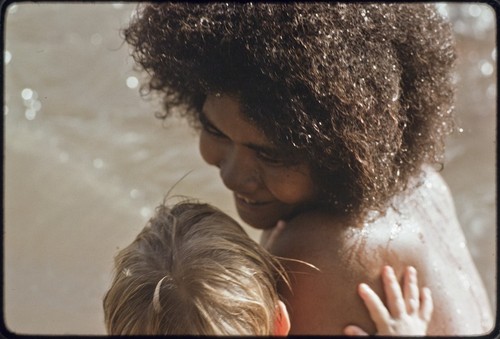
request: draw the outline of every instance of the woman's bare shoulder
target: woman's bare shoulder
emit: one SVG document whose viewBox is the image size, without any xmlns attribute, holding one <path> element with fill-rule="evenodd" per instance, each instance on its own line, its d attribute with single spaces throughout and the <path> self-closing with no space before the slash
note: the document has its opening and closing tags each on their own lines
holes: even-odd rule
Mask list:
<svg viewBox="0 0 500 339">
<path fill-rule="evenodd" d="M 362 282 L 370 284 L 377 292 L 381 293 L 380 278 L 381 263 L 375 263 L 367 264 L 365 258 L 357 258 L 355 253 L 358 249 L 351 244 L 356 243 L 355 239 L 361 239 L 362 234 L 343 220 L 321 212 L 316 211 L 302 215 L 290 221 L 271 249 L 273 254 L 285 258 L 283 261 L 290 275 L 292 291 L 285 289 L 281 291 L 284 295 L 290 309 L 292 324 L 292 334 L 342 334 L 342 329 L 349 324 L 357 323 L 368 330 L 373 330 L 373 324 L 356 291 L 357 285 Z M 373 264 L 375 269 L 367 271 L 365 264 L 369 266 Z"/>
<path fill-rule="evenodd" d="M 320 211 L 312 211 L 303 213 L 286 222 L 286 226 L 274 243 L 270 250 L 277 255 L 288 257 L 310 258 L 317 256 L 324 257 L 332 254 L 331 249 L 338 244 L 342 237 L 343 229 L 346 227 L 341 219 Z"/>
<path fill-rule="evenodd" d="M 292 309 L 293 334 L 341 334 L 344 327 L 350 324 L 358 324 L 370 331 L 375 329 L 356 291 L 358 284 L 367 283 L 381 296 L 383 291 L 380 279 L 381 270 L 385 264 L 394 266 L 397 276 L 401 276 L 407 264 L 422 268 L 419 259 L 419 246 L 412 230 L 390 213 L 375 220 L 358 225 L 351 224 L 344 219 L 334 217 L 326 213 L 316 211 L 303 215 L 289 222 L 272 250 L 276 255 L 301 261 L 314 265 L 315 269 L 298 262 L 287 263 L 292 280 L 292 292 L 286 295 Z"/>
<path fill-rule="evenodd" d="M 303 213 L 288 221 L 286 226 L 277 240 L 273 250 L 284 255 L 299 255 L 303 257 L 319 256 L 325 260 L 340 259 L 348 259 L 355 254 L 357 260 L 366 259 L 384 261 L 385 249 L 397 247 L 403 257 L 408 244 L 415 249 L 422 244 L 420 231 L 430 233 L 437 225 L 429 225 L 428 217 L 423 223 L 422 215 L 429 217 L 430 209 L 435 208 L 438 203 L 448 202 L 452 205 L 448 189 L 440 175 L 430 167 L 425 167 L 420 176 L 414 178 L 410 192 L 406 192 L 394 198 L 394 202 L 383 215 L 374 212 L 362 223 L 355 224 L 345 217 L 337 216 L 322 210 L 313 210 Z M 455 211 L 451 208 L 450 213 Z"/>
<path fill-rule="evenodd" d="M 352 264 L 362 262 L 367 259 L 379 259 L 383 262 L 382 254 L 396 231 L 392 228 L 400 222 L 390 215 L 379 218 L 374 221 L 355 225 L 346 218 L 338 217 L 325 212 L 316 210 L 301 214 L 288 222 L 280 235 L 276 240 L 270 252 L 287 257 L 291 256 L 303 259 L 312 259 L 321 262 L 326 262 L 331 265 L 345 265 L 352 266 Z M 351 261 L 345 264 L 344 260 Z"/>
</svg>

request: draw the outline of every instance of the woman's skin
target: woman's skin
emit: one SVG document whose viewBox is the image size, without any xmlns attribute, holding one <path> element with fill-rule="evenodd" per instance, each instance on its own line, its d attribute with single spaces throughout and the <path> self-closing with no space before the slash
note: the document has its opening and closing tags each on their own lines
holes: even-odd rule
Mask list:
<svg viewBox="0 0 500 339">
<path fill-rule="evenodd" d="M 227 188 L 233 191 L 237 210 L 243 221 L 256 228 L 265 229 L 275 226 L 279 219 L 287 220 L 314 200 L 316 193 L 315 187 L 311 179 L 309 168 L 306 163 L 300 163 L 294 166 L 284 166 L 280 161 L 280 152 L 260 133 L 258 129 L 245 120 L 239 109 L 239 105 L 235 98 L 227 95 L 209 95 L 204 104 L 200 118 L 203 127 L 200 138 L 200 151 L 203 158 L 206 162 L 219 168 L 221 178 Z"/>
<path fill-rule="evenodd" d="M 435 309 L 428 331 L 428 335 L 459 335 L 485 333 L 491 330 L 493 325 L 491 313 L 485 291 L 467 248 L 463 234 L 456 218 L 452 200 L 446 185 L 439 175 L 430 168 L 425 169 L 425 178 L 417 182 L 419 186 L 405 195 L 395 196 L 386 215 L 358 226 L 313 207 L 318 198 L 308 164 L 299 161 L 293 166 L 286 165 L 281 154 L 256 126 L 244 119 L 236 96 L 222 95 L 208 95 L 203 108 L 201 119 L 203 126 L 200 139 L 200 153 L 207 163 L 218 167 L 224 184 L 234 192 L 236 207 L 241 218 L 251 226 L 264 230 L 261 241 L 265 244 L 273 227 L 282 219 L 288 223 L 270 249 L 271 253 L 283 257 L 298 259 L 316 266 L 319 270 L 293 262 L 287 263 L 291 277 L 293 294 L 284 286 L 281 291 L 285 296 L 292 323 L 291 334 L 340 334 L 347 325 L 355 323 L 370 333 L 375 333 L 375 327 L 356 292 L 356 286 L 363 282 L 371 285 L 377 294 L 383 295 L 380 278 L 380 266 L 393 265 L 397 276 L 401 277 L 406 266 L 414 266 L 419 273 L 419 284 L 429 287 L 433 295 Z"/>
</svg>

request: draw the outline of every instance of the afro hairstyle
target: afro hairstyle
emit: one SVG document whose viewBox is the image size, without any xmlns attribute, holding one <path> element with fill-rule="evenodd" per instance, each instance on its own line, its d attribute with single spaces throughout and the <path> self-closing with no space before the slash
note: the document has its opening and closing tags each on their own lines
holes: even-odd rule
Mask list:
<svg viewBox="0 0 500 339">
<path fill-rule="evenodd" d="M 164 119 L 176 112 L 189 120 L 194 127 L 199 127 L 199 114 L 207 95 L 217 93 L 236 94 L 244 115 L 263 132 L 272 143 L 308 162 L 313 172 L 313 178 L 323 193 L 322 201 L 335 211 L 360 216 L 371 210 L 384 212 L 392 197 L 407 188 L 409 179 L 419 173 L 424 163 L 442 164 L 445 136 L 454 130 L 453 115 L 454 86 L 452 80 L 456 55 L 450 25 L 437 11 L 434 4 L 402 3 L 330 3 L 326 2 L 262 3 L 174 3 L 141 4 L 123 35 L 139 68 L 147 72 L 149 82 L 143 85 L 144 93 L 158 93 L 162 98 L 164 108 L 159 116 Z"/>
</svg>

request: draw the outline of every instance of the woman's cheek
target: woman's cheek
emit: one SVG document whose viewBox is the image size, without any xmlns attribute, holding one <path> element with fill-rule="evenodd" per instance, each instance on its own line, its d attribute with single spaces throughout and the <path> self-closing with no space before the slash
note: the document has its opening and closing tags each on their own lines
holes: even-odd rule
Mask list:
<svg viewBox="0 0 500 339">
<path fill-rule="evenodd" d="M 298 204 L 308 202 L 314 199 L 317 190 L 310 177 L 307 172 L 300 171 L 296 171 L 289 169 L 273 169 L 265 171 L 265 180 L 268 190 L 279 200 L 288 204 Z"/>
</svg>

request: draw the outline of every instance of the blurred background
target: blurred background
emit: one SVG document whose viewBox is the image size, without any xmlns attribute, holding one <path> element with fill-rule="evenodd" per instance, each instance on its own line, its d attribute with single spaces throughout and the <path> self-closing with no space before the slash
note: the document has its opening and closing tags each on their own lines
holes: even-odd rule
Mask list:
<svg viewBox="0 0 500 339">
<path fill-rule="evenodd" d="M 22 334 L 104 334 L 102 299 L 112 279 L 113 257 L 119 249 L 129 244 L 143 227 L 166 192 L 188 173 L 175 187 L 172 193 L 193 196 L 217 206 L 238 220 L 229 191 L 220 183 L 217 170 L 204 164 L 197 151 L 197 136 L 181 121 L 171 121 L 164 125 L 153 114 L 160 109 L 156 101 L 140 99 L 139 90 L 141 75 L 134 71 L 128 48 L 121 40 L 120 31 L 134 14 L 135 4 L 111 3 L 20 3 L 10 5 L 6 13 L 4 39 L 4 247 L 4 320 L 9 330 Z M 454 4 L 438 3 L 439 12 L 452 20 L 460 57 L 456 80 L 458 84 L 456 111 L 460 130 L 449 138 L 443 175 L 453 193 L 459 218 L 467 238 L 469 247 L 489 293 L 492 306 L 496 309 L 496 116 L 497 77 L 495 33 L 496 24 L 494 11 L 486 5 L 474 3 Z M 247 228 L 255 240 L 259 232 Z"/>
</svg>

